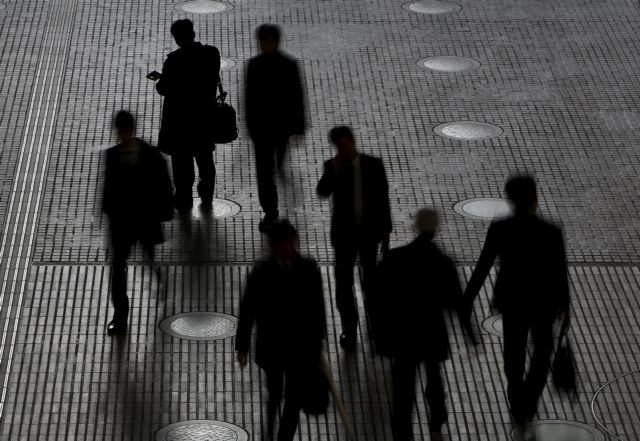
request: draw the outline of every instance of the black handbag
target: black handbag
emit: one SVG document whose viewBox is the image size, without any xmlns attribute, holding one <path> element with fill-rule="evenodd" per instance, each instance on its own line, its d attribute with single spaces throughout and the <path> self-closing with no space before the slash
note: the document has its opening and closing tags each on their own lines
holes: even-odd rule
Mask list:
<svg viewBox="0 0 640 441">
<path fill-rule="evenodd" d="M 575 357 L 571 346 L 567 338 L 568 324 L 568 318 L 563 324 L 552 366 L 552 378 L 554 385 L 558 390 L 565 391 L 569 393 L 577 394 L 577 381 Z"/>
<path fill-rule="evenodd" d="M 326 414 L 329 404 L 330 386 L 326 375 L 319 366 L 310 371 L 306 389 L 304 392 L 303 403 L 302 409 L 305 413 L 311 415 L 316 415 Z"/>
<path fill-rule="evenodd" d="M 218 88 L 220 93 L 216 98 L 215 108 L 214 112 L 213 131 L 212 135 L 214 144 L 224 144 L 232 142 L 238 138 L 238 131 L 236 119 L 236 111 L 230 104 L 226 103 L 227 93 L 223 89 L 221 82 L 218 82 Z"/>
</svg>

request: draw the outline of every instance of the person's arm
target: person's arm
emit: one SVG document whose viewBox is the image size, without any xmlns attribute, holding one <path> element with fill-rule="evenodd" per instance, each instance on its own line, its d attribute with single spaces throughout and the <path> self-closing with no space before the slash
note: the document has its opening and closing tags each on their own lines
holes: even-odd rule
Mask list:
<svg viewBox="0 0 640 441">
<path fill-rule="evenodd" d="M 313 303 L 313 314 L 315 335 L 318 341 L 324 340 L 326 336 L 326 319 L 325 306 L 321 273 L 317 263 L 314 262 L 310 279 L 312 296 L 311 299 Z"/>
<path fill-rule="evenodd" d="M 492 224 L 488 231 L 480 257 L 465 290 L 463 298 L 463 303 L 462 316 L 470 316 L 471 312 L 471 307 L 474 301 L 483 285 L 486 278 L 490 271 L 497 256 L 498 250 L 498 246 L 496 234 L 496 226 Z"/>
<path fill-rule="evenodd" d="M 109 216 L 112 214 L 114 205 L 113 184 L 113 179 L 111 167 L 110 162 L 110 155 L 108 151 L 104 153 L 105 166 L 103 187 L 102 208 L 103 212 Z"/>
<path fill-rule="evenodd" d="M 170 93 L 171 86 L 172 80 L 172 70 L 171 65 L 169 57 L 163 64 L 163 68 L 162 73 L 160 78 L 156 84 L 156 90 L 161 96 L 165 96 Z"/>
<path fill-rule="evenodd" d="M 319 196 L 324 197 L 328 197 L 335 191 L 336 185 L 337 177 L 332 161 L 337 160 L 335 159 L 325 162 L 324 167 L 324 171 L 322 176 L 317 186 L 317 192 Z"/>
<path fill-rule="evenodd" d="M 382 211 L 381 224 L 383 236 L 383 244 L 388 247 L 389 237 L 392 230 L 392 223 L 389 193 L 389 187 L 385 168 L 382 160 L 379 160 L 380 174 L 379 180 L 380 184 L 379 193 L 380 191 L 379 197 L 382 204 Z"/>
<path fill-rule="evenodd" d="M 293 61 L 292 66 L 291 91 L 292 129 L 294 134 L 303 134 L 306 128 L 305 103 L 305 96 L 301 72 L 297 62 Z"/>
<path fill-rule="evenodd" d="M 256 98 L 255 93 L 256 93 L 254 81 L 255 83 L 255 65 L 252 59 L 250 60 L 245 69 L 245 104 L 244 108 L 245 112 L 245 121 L 251 138 L 254 138 L 253 133 L 256 127 L 255 116 L 255 102 Z"/>
<path fill-rule="evenodd" d="M 173 186 L 168 171 L 167 161 L 162 157 L 160 153 L 157 153 L 156 163 L 157 173 L 157 187 L 159 207 L 158 206 L 160 220 L 164 222 L 172 219 L 174 214 L 173 193 Z"/>
<path fill-rule="evenodd" d="M 251 333 L 256 317 L 257 311 L 256 298 L 259 287 L 259 269 L 256 267 L 248 277 L 244 295 L 240 305 L 238 324 L 235 340 L 235 348 L 238 353 L 238 360 L 242 366 L 246 364 L 247 357 L 250 347 Z"/>
<path fill-rule="evenodd" d="M 570 307 L 570 293 L 568 275 L 568 271 L 564 238 L 561 230 L 558 230 L 557 240 L 557 249 L 555 259 L 556 261 L 559 304 L 560 315 L 568 316 Z"/>
</svg>

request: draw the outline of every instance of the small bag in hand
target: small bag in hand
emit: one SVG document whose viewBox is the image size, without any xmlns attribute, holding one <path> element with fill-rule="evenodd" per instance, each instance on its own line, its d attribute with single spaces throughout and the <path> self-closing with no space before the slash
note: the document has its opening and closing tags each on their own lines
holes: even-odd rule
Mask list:
<svg viewBox="0 0 640 441">
<path fill-rule="evenodd" d="M 215 106 L 213 126 L 213 140 L 214 144 L 224 144 L 232 142 L 238 138 L 238 131 L 236 119 L 236 111 L 230 104 L 226 103 L 227 93 L 223 89 L 221 82 L 219 82 L 218 87 L 220 94 L 217 96 Z"/>
<path fill-rule="evenodd" d="M 574 353 L 567 337 L 568 325 L 568 318 L 563 324 L 552 366 L 552 379 L 555 387 L 559 390 L 563 390 L 575 394 L 577 393 L 576 368 Z"/>
</svg>

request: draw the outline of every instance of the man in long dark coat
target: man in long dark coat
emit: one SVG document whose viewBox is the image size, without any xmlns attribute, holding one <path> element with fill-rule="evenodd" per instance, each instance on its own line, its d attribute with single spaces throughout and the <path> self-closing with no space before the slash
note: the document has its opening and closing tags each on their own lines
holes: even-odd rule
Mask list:
<svg viewBox="0 0 640 441">
<path fill-rule="evenodd" d="M 247 364 L 252 328 L 256 323 L 256 361 L 266 374 L 268 394 L 268 435 L 272 440 L 276 412 L 284 390 L 285 403 L 278 433 L 278 441 L 293 441 L 299 420 L 299 412 L 303 405 L 304 394 L 311 374 L 318 369 L 321 351 L 326 332 L 325 314 L 322 282 L 319 268 L 314 260 L 300 256 L 296 248 L 297 232 L 287 221 L 275 221 L 267 232 L 272 254 L 267 260 L 256 265 L 248 279 L 244 296 L 241 303 L 236 341 L 236 347 L 239 364 L 242 368 Z"/>
<path fill-rule="evenodd" d="M 107 333 L 111 335 L 126 332 L 129 309 L 129 301 L 126 291 L 127 279 L 126 268 L 128 256 L 134 244 L 139 241 L 152 262 L 154 258 L 154 246 L 164 241 L 161 223 L 173 217 L 172 188 L 165 160 L 157 150 L 134 136 L 135 124 L 134 118 L 129 112 L 120 111 L 115 119 L 114 124 L 121 143 L 106 150 L 106 166 L 102 205 L 103 210 L 108 216 L 113 257 L 111 289 L 112 302 L 115 310 L 113 320 L 108 324 Z"/>
<path fill-rule="evenodd" d="M 520 176 L 510 179 L 505 186 L 507 196 L 515 206 L 515 215 L 491 224 L 478 262 L 466 288 L 464 296 L 466 315 L 471 315 L 471 305 L 478 294 L 496 258 L 500 260 L 500 267 L 496 280 L 492 307 L 502 313 L 504 341 L 504 369 L 508 383 L 507 394 L 511 412 L 517 425 L 522 425 L 535 415 L 539 398 L 544 388 L 548 374 L 553 343 L 552 333 L 554 321 L 559 315 L 568 318 L 569 304 L 569 289 L 564 241 L 561 230 L 535 215 L 538 204 L 536 185 L 532 177 Z M 530 331 L 533 339 L 534 348 L 528 373 L 524 376 L 528 338 Z"/>
<path fill-rule="evenodd" d="M 197 188 L 204 209 L 211 209 L 214 194 L 216 171 L 213 159 L 214 145 L 211 128 L 214 123 L 217 84 L 220 80 L 220 53 L 216 47 L 196 42 L 192 22 L 186 18 L 173 23 L 171 30 L 179 49 L 169 54 L 163 66 L 163 70 L 156 87 L 157 92 L 164 97 L 162 120 L 158 146 L 160 150 L 172 156 L 172 166 L 175 188 L 174 205 L 180 213 L 189 212 L 193 204 L 192 189 L 195 180 L 194 167 L 194 159 L 197 164 L 200 178 Z"/>
<path fill-rule="evenodd" d="M 274 177 L 275 167 L 281 174 L 289 138 L 295 134 L 303 134 L 305 130 L 305 97 L 299 68 L 296 60 L 279 50 L 281 33 L 278 27 L 272 24 L 263 24 L 256 31 L 261 53 L 249 60 L 246 72 L 245 106 L 247 127 L 254 146 L 256 165 L 259 202 L 264 212 L 264 217 L 258 226 L 263 230 L 279 217 L 278 198 Z"/>
<path fill-rule="evenodd" d="M 456 269 L 451 260 L 441 252 L 432 241 L 438 225 L 437 213 L 428 209 L 422 209 L 417 213 L 416 224 L 419 236 L 408 245 L 388 251 L 378 268 L 375 279 L 377 285 L 371 290 L 370 317 L 375 330 L 377 352 L 392 358 L 393 404 L 392 428 L 394 441 L 408 441 L 412 439 L 412 412 L 415 400 L 415 387 L 417 366 L 423 363 L 426 369 L 427 383 L 425 394 L 429 409 L 429 426 L 432 440 L 439 440 L 441 427 L 446 420 L 445 393 L 440 372 L 440 364 L 449 357 L 449 344 L 443 309 L 457 309 L 461 304 L 462 291 Z"/>
</svg>

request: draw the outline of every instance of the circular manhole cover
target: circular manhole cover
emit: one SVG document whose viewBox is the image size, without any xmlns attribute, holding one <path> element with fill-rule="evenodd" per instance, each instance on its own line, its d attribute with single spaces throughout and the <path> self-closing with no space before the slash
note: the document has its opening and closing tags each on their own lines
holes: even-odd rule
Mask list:
<svg viewBox="0 0 640 441">
<path fill-rule="evenodd" d="M 541 420 L 527 424 L 524 428 L 524 435 L 521 439 L 516 433 L 516 428 L 512 431 L 511 436 L 512 440 L 517 441 L 533 439 L 533 440 L 556 441 L 605 441 L 603 434 L 596 429 L 583 423 L 565 420 Z"/>
<path fill-rule="evenodd" d="M 495 125 L 486 123 L 471 121 L 460 121 L 441 124 L 434 128 L 434 132 L 444 137 L 460 140 L 469 140 L 473 141 L 478 140 L 483 140 L 499 136 L 502 132 L 501 128 Z"/>
<path fill-rule="evenodd" d="M 480 67 L 480 62 L 471 58 L 455 56 L 436 56 L 432 57 L 424 58 L 417 62 L 420 67 L 439 72 L 466 72 Z"/>
<path fill-rule="evenodd" d="M 241 209 L 240 205 L 232 201 L 224 199 L 213 198 L 213 217 L 220 219 L 234 216 L 239 213 Z M 205 217 L 206 212 L 196 207 L 192 211 L 192 217 L 197 219 Z"/>
<path fill-rule="evenodd" d="M 0 11 L 1 11 L 6 9 L 6 5 L 4 3 L 0 3 Z"/>
<path fill-rule="evenodd" d="M 203 340 L 217 340 L 226 338 L 235 335 L 237 322 L 236 318 L 229 315 L 213 312 L 192 312 L 178 314 L 167 318 L 160 322 L 159 326 L 162 331 L 171 336 L 182 339 L 199 341 Z"/>
<path fill-rule="evenodd" d="M 195 0 L 178 3 L 175 7 L 178 11 L 195 14 L 210 14 L 226 12 L 234 8 L 232 5 L 228 3 L 218 1 L 206 0 Z"/>
<path fill-rule="evenodd" d="M 155 441 L 193 441 L 197 440 L 234 441 L 248 441 L 249 437 L 246 431 L 239 427 L 229 423 L 210 420 L 190 420 L 171 424 L 161 429 L 156 434 Z"/>
<path fill-rule="evenodd" d="M 591 411 L 597 423 L 610 435 L 619 440 L 635 440 L 640 432 L 640 423 L 637 418 L 640 413 L 640 370 L 635 370 L 619 376 L 607 382 L 595 393 L 591 402 Z M 609 410 L 612 403 L 620 404 L 614 414 Z M 621 421 L 629 421 L 629 424 L 621 424 Z"/>
<path fill-rule="evenodd" d="M 473 198 L 458 203 L 454 205 L 454 209 L 457 213 L 469 218 L 485 220 L 492 220 L 506 217 L 512 214 L 512 207 L 510 202 L 506 199 L 494 198 Z"/>
<path fill-rule="evenodd" d="M 227 70 L 232 68 L 236 66 L 236 62 L 230 58 L 222 57 L 221 60 L 220 70 Z"/>
<path fill-rule="evenodd" d="M 462 6 L 452 2 L 435 0 L 424 0 L 416 2 L 406 3 L 403 8 L 410 11 L 425 14 L 442 14 L 458 12 L 462 9 Z"/>
<path fill-rule="evenodd" d="M 490 334 L 495 336 L 502 337 L 503 335 L 503 328 L 502 317 L 499 313 L 499 315 L 494 315 L 489 317 L 482 322 L 482 327 Z"/>
</svg>

